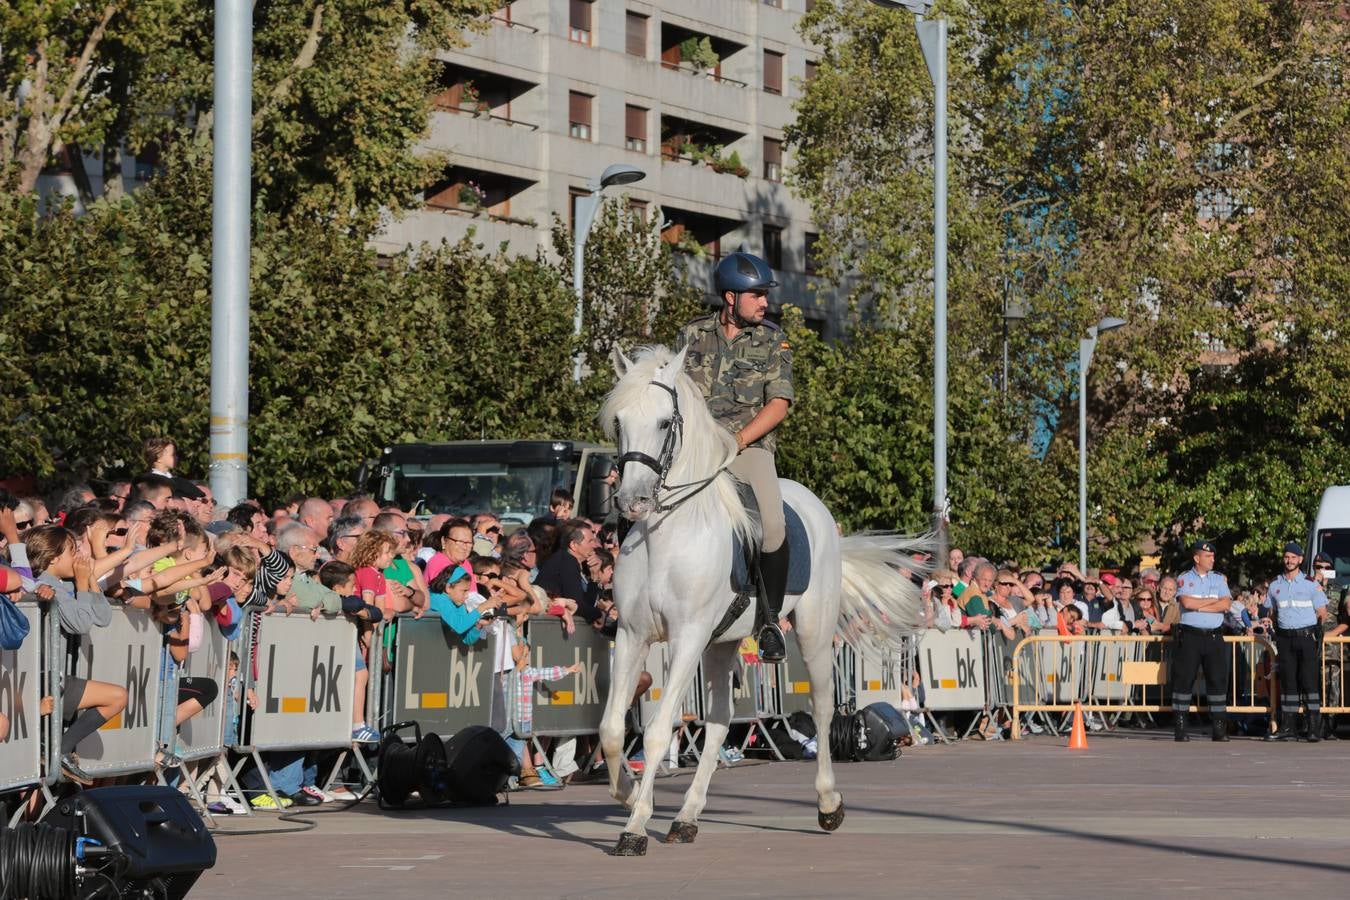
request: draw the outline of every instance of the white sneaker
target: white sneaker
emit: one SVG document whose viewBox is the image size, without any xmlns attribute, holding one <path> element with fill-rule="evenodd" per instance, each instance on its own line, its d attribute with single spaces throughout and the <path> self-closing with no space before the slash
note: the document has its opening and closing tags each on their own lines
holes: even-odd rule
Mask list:
<svg viewBox="0 0 1350 900">
<path fill-rule="evenodd" d="M 356 799 L 356 795 L 344 787 L 340 787 L 327 791 L 322 792 L 327 802 L 348 802 Z"/>
</svg>

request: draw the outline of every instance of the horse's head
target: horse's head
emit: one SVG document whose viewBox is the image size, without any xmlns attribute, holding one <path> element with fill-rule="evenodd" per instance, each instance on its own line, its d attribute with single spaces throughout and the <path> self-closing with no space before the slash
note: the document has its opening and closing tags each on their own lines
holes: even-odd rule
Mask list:
<svg viewBox="0 0 1350 900">
<path fill-rule="evenodd" d="M 606 431 L 617 443 L 621 482 L 614 499 L 620 513 L 633 521 L 640 521 L 659 509 L 659 494 L 682 447 L 683 435 L 678 380 L 683 370 L 685 350 L 672 355 L 663 348 L 646 349 L 632 361 L 616 346 L 612 360 L 619 380 L 607 399 L 603 412 Z"/>
</svg>

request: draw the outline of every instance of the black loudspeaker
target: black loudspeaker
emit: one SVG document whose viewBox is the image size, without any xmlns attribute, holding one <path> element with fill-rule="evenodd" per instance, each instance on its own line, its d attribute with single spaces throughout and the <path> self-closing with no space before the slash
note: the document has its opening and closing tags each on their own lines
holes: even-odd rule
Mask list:
<svg viewBox="0 0 1350 900">
<path fill-rule="evenodd" d="M 113 863 L 104 869 L 123 892 L 148 891 L 151 896 L 183 898 L 204 870 L 215 866 L 217 847 L 202 821 L 183 795 L 170 787 L 129 785 L 88 789 L 61 801 L 45 822 L 67 829 L 78 837 L 95 839 L 100 845 L 84 848 L 89 860 L 110 859 Z"/>
<path fill-rule="evenodd" d="M 508 779 L 520 774 L 520 761 L 501 735 L 489 727 L 478 725 L 462 729 L 445 743 L 446 765 L 449 773 L 448 786 L 449 795 L 454 802 L 477 805 L 495 805 L 498 794 L 505 790 Z"/>
<path fill-rule="evenodd" d="M 866 707 L 857 714 L 862 720 L 862 724 L 866 737 L 866 748 L 862 759 L 869 761 L 894 760 L 899 754 L 899 740 L 909 732 L 908 724 L 902 715 L 890 704 L 883 702 L 877 702 Z"/>
</svg>

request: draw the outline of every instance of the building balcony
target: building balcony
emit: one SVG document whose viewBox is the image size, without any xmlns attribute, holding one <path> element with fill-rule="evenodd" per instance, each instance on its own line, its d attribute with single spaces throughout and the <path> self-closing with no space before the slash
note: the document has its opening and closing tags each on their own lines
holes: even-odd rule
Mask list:
<svg viewBox="0 0 1350 900">
<path fill-rule="evenodd" d="M 504 242 L 510 254 L 533 256 L 538 249 L 551 250 L 550 230 L 525 220 L 450 209 L 436 209 L 428 207 L 411 213 L 390 223 L 371 243 L 380 253 L 398 253 L 408 246 L 429 245 L 435 247 L 442 243 L 457 244 L 466 237 L 493 252 Z"/>
<path fill-rule="evenodd" d="M 657 79 L 657 97 L 663 104 L 734 122 L 750 122 L 756 92 L 743 84 L 726 78 L 719 79 L 711 73 L 695 73 L 684 64 L 674 70 L 662 62 Z"/>
<path fill-rule="evenodd" d="M 512 167 L 519 171 L 511 174 L 536 173 L 545 166 L 544 137 L 537 125 L 512 119 L 489 112 L 462 108 L 453 110 L 443 108 L 434 110 L 430 118 L 430 130 L 421 147 L 449 154 L 455 159 L 478 168 L 507 171 L 502 167 Z"/>
</svg>

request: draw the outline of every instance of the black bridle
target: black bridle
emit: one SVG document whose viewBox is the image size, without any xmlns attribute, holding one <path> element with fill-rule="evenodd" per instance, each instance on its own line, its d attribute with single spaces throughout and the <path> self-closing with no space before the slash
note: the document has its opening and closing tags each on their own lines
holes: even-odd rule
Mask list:
<svg viewBox="0 0 1350 900">
<path fill-rule="evenodd" d="M 683 421 L 676 389 L 658 381 L 654 380 L 648 383 L 662 389 L 671 395 L 673 411 L 659 457 L 655 458 L 638 450 L 622 452 L 619 458 L 620 471 L 629 462 L 637 463 L 651 469 L 657 476 L 657 482 L 653 490 L 652 500 L 656 503 L 654 512 L 666 512 L 674 509 L 696 495 L 714 481 L 727 467 L 722 466 L 706 479 L 682 484 L 666 485 L 667 478 L 682 440 Z M 670 503 L 662 503 L 660 497 L 662 491 L 676 491 L 688 488 L 692 490 Z"/>
</svg>

